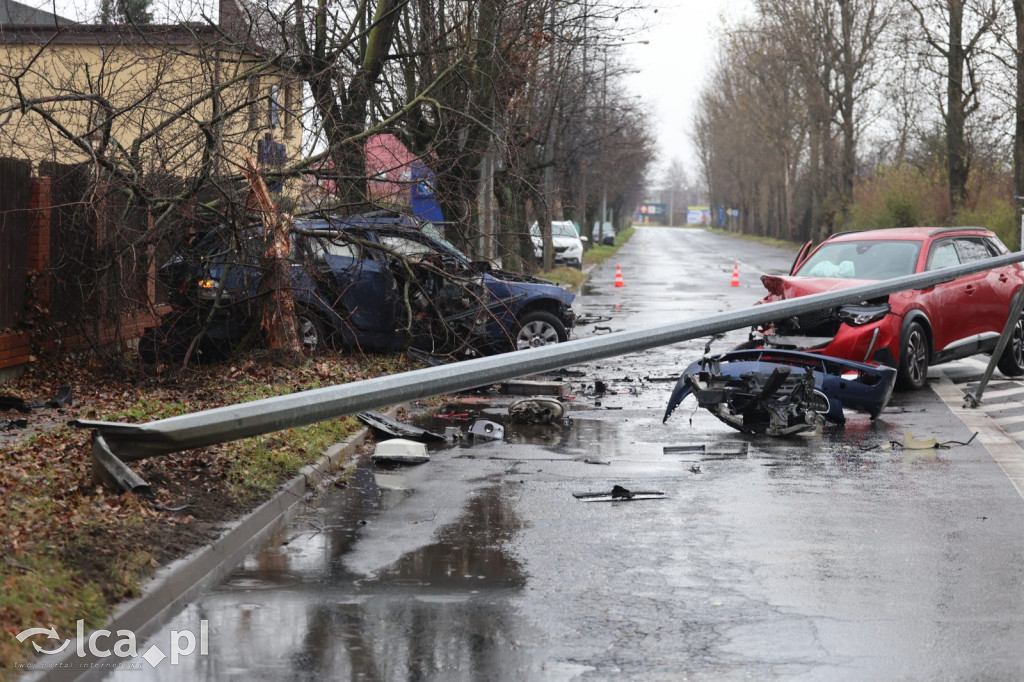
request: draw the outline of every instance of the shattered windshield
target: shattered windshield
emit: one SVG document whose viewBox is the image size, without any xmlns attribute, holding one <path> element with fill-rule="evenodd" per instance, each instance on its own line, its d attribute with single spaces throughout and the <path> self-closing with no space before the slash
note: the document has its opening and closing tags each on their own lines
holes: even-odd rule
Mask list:
<svg viewBox="0 0 1024 682">
<path fill-rule="evenodd" d="M 425 222 L 421 229 L 424 234 L 434 241 L 444 246 L 451 251 L 459 255 L 467 261 L 469 261 L 469 258 L 451 243 L 444 238 L 441 233 L 433 223 Z"/>
<path fill-rule="evenodd" d="M 819 248 L 807 261 L 803 263 L 795 274 L 804 277 L 881 280 L 914 274 L 921 246 L 921 242 L 913 241 L 879 240 L 863 240 L 826 243 Z"/>
</svg>

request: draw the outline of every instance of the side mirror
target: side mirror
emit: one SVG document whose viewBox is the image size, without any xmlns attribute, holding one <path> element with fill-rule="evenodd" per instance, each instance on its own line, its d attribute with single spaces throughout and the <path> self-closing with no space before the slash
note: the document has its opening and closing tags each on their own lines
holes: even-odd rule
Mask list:
<svg viewBox="0 0 1024 682">
<path fill-rule="evenodd" d="M 492 264 L 488 261 L 472 261 L 471 266 L 474 271 L 481 273 L 486 273 L 492 271 Z"/>
<path fill-rule="evenodd" d="M 579 238 L 581 242 L 586 243 L 589 241 L 587 237 L 581 235 Z"/>
</svg>

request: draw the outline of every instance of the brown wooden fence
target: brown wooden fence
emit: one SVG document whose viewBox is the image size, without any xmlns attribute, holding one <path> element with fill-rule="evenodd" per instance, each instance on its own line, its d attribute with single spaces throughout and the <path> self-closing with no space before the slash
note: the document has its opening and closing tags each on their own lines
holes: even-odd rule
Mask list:
<svg viewBox="0 0 1024 682">
<path fill-rule="evenodd" d="M 41 163 L 36 177 L 31 177 L 29 163 L 0 157 L 0 380 L 4 368 L 27 363 L 30 355 L 65 349 L 119 349 L 159 321 L 159 316 L 169 309 L 156 283 L 157 266 L 179 252 L 197 220 L 191 211 L 172 213 L 155 227 L 149 212 L 131 201 L 128 192 L 108 181 L 97 181 L 95 171 L 87 166 Z M 173 195 L 185 188 L 182 179 L 153 177 L 150 183 Z"/>
<path fill-rule="evenodd" d="M 14 326 L 22 319 L 28 288 L 27 272 L 29 257 L 29 229 L 30 165 L 16 159 L 0 158 L 0 331 Z"/>
<path fill-rule="evenodd" d="M 51 202 L 53 209 L 51 220 L 50 267 L 52 275 L 51 318 L 53 322 L 70 324 L 82 322 L 92 325 L 98 321 L 115 323 L 127 314 L 152 308 L 150 296 L 151 254 L 141 240 L 147 228 L 147 212 L 129 205 L 126 195 L 115 187 L 96 182 L 87 165 L 41 164 L 40 174 L 51 178 Z"/>
</svg>

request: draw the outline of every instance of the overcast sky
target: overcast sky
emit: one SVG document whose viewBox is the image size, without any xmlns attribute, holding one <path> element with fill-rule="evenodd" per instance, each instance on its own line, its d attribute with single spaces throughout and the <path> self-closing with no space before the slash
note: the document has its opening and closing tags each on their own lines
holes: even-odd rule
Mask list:
<svg viewBox="0 0 1024 682">
<path fill-rule="evenodd" d="M 697 99 L 705 78 L 714 61 L 716 36 L 722 24 L 721 16 L 733 19 L 750 11 L 750 0 L 651 0 L 652 8 L 641 15 L 642 21 L 654 24 L 631 39 L 649 41 L 648 45 L 636 44 L 622 47 L 640 73 L 626 76 L 626 82 L 632 93 L 640 95 L 655 127 L 659 157 L 658 169 L 652 172 L 651 180 L 657 182 L 670 161 L 676 157 L 682 159 L 691 178 L 697 175 L 696 157 L 689 133 Z"/>
</svg>

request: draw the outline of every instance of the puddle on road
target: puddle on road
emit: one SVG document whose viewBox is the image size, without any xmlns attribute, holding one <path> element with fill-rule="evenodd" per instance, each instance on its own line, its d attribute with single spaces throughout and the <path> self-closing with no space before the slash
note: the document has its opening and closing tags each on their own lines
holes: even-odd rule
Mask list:
<svg viewBox="0 0 1024 682">
<path fill-rule="evenodd" d="M 505 426 L 505 443 L 538 446 L 555 455 L 563 455 L 570 459 L 585 454 L 608 458 L 628 451 L 634 446 L 624 439 L 624 425 L 615 420 L 573 417 L 570 410 L 565 418 L 550 424 L 524 424 L 513 422 L 508 415 L 507 408 L 485 404 L 468 406 L 464 404 L 445 405 L 438 414 L 468 414 L 465 418 L 455 420 L 423 414 L 412 421 L 416 426 L 441 433 L 448 427 L 455 426 L 466 432 L 474 419 L 480 418 L 494 421 Z M 485 444 L 466 440 L 450 446 L 467 455 L 474 455 L 482 451 L 476 446 Z"/>
<path fill-rule="evenodd" d="M 454 674 L 461 678 L 484 678 L 499 670 L 517 670 L 524 666 L 516 643 L 531 635 L 510 601 L 526 582 L 524 567 L 508 548 L 521 523 L 503 486 L 486 482 L 450 520 L 427 518 L 387 525 L 406 508 L 416 508 L 398 473 L 384 473 L 387 487 L 381 487 L 368 463 L 356 471 L 347 490 L 321 498 L 281 529 L 215 587 L 186 608 L 150 640 L 165 646 L 169 630 L 196 630 L 199 619 L 209 622 L 210 656 L 185 656 L 177 666 L 162 669 L 167 680 L 269 679 L 423 679 Z M 373 537 L 364 544 L 399 549 L 371 574 L 353 570 L 347 560 L 360 548 L 361 538 Z M 418 535 L 408 550 L 402 550 L 410 538 L 389 540 L 403 525 Z M 112 674 L 112 679 L 132 679 L 130 670 Z M 388 537 L 373 535 L 383 528 Z"/>
</svg>

